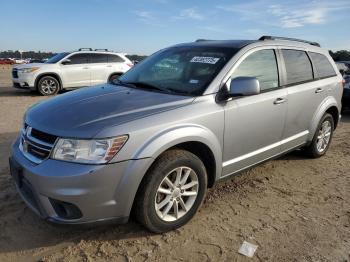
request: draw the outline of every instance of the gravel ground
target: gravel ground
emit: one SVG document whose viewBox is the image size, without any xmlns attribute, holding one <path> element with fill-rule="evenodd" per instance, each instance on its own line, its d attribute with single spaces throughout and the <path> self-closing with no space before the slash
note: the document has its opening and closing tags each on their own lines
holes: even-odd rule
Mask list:
<svg viewBox="0 0 350 262">
<path fill-rule="evenodd" d="M 200 211 L 191 222 L 182 228 L 165 234 L 157 235 L 148 232 L 134 221 L 127 224 L 92 228 L 82 228 L 51 225 L 40 219 L 27 208 L 17 194 L 9 174 L 8 159 L 10 147 L 20 128 L 23 114 L 27 108 L 43 98 L 24 91 L 11 88 L 10 68 L 0 66 L 0 257 L 0 261 L 154 261 L 243 261 L 248 260 L 237 252 L 244 240 L 259 246 L 252 261 L 350 261 L 350 114 L 345 114 L 336 132 L 329 151 L 325 157 L 318 159 L 305 159 L 298 151 L 264 164 L 218 185 L 209 191 L 205 202 Z"/>
</svg>

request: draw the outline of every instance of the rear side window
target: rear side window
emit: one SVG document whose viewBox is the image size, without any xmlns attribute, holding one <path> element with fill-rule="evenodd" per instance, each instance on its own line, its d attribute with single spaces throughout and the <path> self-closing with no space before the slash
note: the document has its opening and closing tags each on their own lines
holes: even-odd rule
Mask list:
<svg viewBox="0 0 350 262">
<path fill-rule="evenodd" d="M 90 63 L 107 63 L 107 55 L 105 54 L 91 53 L 90 56 Z"/>
<path fill-rule="evenodd" d="M 284 49 L 282 52 L 285 64 L 287 76 L 287 83 L 285 84 L 289 85 L 308 81 L 313 80 L 313 72 L 312 68 L 311 63 L 306 53 L 306 52 L 298 50 L 291 50 Z"/>
<path fill-rule="evenodd" d="M 263 50 L 257 51 L 250 55 L 246 58 L 241 63 L 234 72 L 231 77 L 232 79 L 238 77 L 242 76 L 255 77 L 259 80 L 261 91 L 269 90 L 273 89 L 278 88 L 279 84 L 278 70 L 277 65 L 275 53 L 273 49 Z"/>
<path fill-rule="evenodd" d="M 118 63 L 124 62 L 124 58 L 123 60 L 120 56 L 116 55 L 113 55 L 109 54 L 108 57 L 108 63 L 115 63 L 120 62 Z"/>
<path fill-rule="evenodd" d="M 327 57 L 321 54 L 312 52 L 309 52 L 309 54 L 312 60 L 319 77 L 321 78 L 332 77 L 330 76 L 335 76 L 336 74 L 333 67 L 329 61 Z"/>
<path fill-rule="evenodd" d="M 88 63 L 88 54 L 80 53 L 81 54 L 77 54 L 70 56 L 68 59 L 72 62 L 69 64 L 83 64 Z"/>
</svg>

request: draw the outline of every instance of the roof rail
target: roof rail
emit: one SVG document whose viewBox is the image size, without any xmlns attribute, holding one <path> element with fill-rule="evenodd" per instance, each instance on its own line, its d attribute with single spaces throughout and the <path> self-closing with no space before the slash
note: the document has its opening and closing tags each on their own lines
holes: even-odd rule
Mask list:
<svg viewBox="0 0 350 262">
<path fill-rule="evenodd" d="M 199 42 L 210 41 L 214 41 L 216 40 L 204 39 L 199 39 L 195 40 L 195 42 Z"/>
<path fill-rule="evenodd" d="M 93 51 L 93 49 L 91 48 L 79 48 L 78 51 Z"/>
<path fill-rule="evenodd" d="M 306 43 L 311 45 L 320 47 L 320 44 L 316 42 L 313 42 L 305 40 L 293 38 L 284 37 L 272 36 L 267 36 L 265 35 L 261 37 L 258 39 L 262 41 L 267 40 L 281 40 L 294 41 L 299 42 Z"/>
<path fill-rule="evenodd" d="M 108 52 L 110 50 L 106 49 L 96 49 L 93 51 L 104 51 Z"/>
</svg>

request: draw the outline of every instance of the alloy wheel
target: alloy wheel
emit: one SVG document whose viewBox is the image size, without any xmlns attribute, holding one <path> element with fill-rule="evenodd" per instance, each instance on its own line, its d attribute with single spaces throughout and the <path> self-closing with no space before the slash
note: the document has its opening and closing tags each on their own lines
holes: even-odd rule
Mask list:
<svg viewBox="0 0 350 262">
<path fill-rule="evenodd" d="M 331 136 L 332 130 L 332 126 L 329 120 L 327 120 L 323 122 L 318 134 L 316 142 L 317 150 L 321 153 L 326 149 L 329 143 Z"/>
<path fill-rule="evenodd" d="M 184 216 L 191 208 L 195 202 L 197 197 L 199 188 L 199 184 L 198 177 L 194 170 L 188 167 L 183 166 L 174 169 L 167 174 L 158 187 L 157 192 L 155 198 L 155 207 L 158 217 L 162 220 L 166 222 L 172 222 L 177 220 Z"/>
</svg>

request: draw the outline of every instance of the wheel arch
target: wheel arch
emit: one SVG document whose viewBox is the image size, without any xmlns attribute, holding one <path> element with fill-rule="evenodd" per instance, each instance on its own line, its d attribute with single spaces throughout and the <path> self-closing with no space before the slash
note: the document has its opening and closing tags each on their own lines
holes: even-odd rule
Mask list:
<svg viewBox="0 0 350 262">
<path fill-rule="evenodd" d="M 50 76 L 56 78 L 59 82 L 61 91 L 63 89 L 63 85 L 61 77 L 56 73 L 50 72 L 45 72 L 47 73 L 42 73 L 40 74 L 36 77 L 34 85 L 36 90 L 38 89 L 38 83 L 40 80 L 42 78 L 46 76 Z"/>
<path fill-rule="evenodd" d="M 331 114 L 334 120 L 334 128 L 336 128 L 338 124 L 339 120 L 339 106 L 337 102 L 334 97 L 327 97 L 319 106 L 314 115 L 309 128 L 310 132 L 308 140 L 312 141 L 313 138 L 319 123 L 319 122 L 325 113 L 327 113 Z"/>
<path fill-rule="evenodd" d="M 123 72 L 114 72 L 110 74 L 109 75 L 107 81 L 110 82 L 111 77 L 114 75 L 118 75 L 119 76 L 123 75 Z"/>
</svg>

